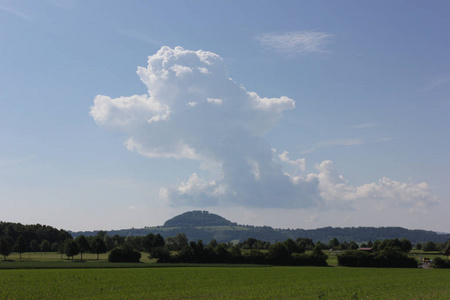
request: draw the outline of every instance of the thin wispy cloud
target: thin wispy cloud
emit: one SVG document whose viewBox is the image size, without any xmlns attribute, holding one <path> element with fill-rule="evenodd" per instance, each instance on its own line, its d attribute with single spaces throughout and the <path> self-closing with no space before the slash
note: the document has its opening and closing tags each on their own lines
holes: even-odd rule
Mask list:
<svg viewBox="0 0 450 300">
<path fill-rule="evenodd" d="M 64 10 L 69 11 L 75 8 L 76 5 L 81 1 L 77 0 L 46 0 L 47 3 L 51 5 Z"/>
<path fill-rule="evenodd" d="M 352 126 L 352 128 L 359 129 L 370 128 L 380 126 L 380 124 L 379 123 L 369 122 L 370 123 L 365 123 L 359 124 Z"/>
<path fill-rule="evenodd" d="M 18 164 L 32 160 L 34 157 L 35 156 L 31 155 L 26 157 L 13 159 L 4 160 L 0 160 L 0 166 L 4 166 Z"/>
<path fill-rule="evenodd" d="M 14 15 L 21 18 L 28 20 L 30 20 L 30 17 L 18 10 L 12 7 L 8 6 L 7 6 L 4 4 L 0 4 L 0 10 L 1 10 Z"/>
<path fill-rule="evenodd" d="M 334 139 L 332 140 L 328 140 L 320 142 L 319 142 L 312 147 L 304 151 L 302 151 L 303 154 L 310 153 L 322 148 L 326 148 L 336 146 L 351 146 L 360 145 L 365 143 L 365 141 L 358 139 Z"/>
<path fill-rule="evenodd" d="M 129 30 L 120 30 L 119 33 L 120 34 L 129 38 L 131 38 L 138 41 L 150 44 L 157 46 L 161 46 L 163 44 L 151 38 L 147 35 L 140 32 Z"/>
<path fill-rule="evenodd" d="M 422 89 L 423 92 L 432 90 L 446 86 L 450 86 L 450 76 L 449 74 L 445 74 L 443 75 L 437 76 L 431 79 Z"/>
<path fill-rule="evenodd" d="M 265 47 L 284 54 L 299 54 L 322 53 L 326 52 L 325 46 L 333 35 L 324 32 L 312 31 L 300 31 L 298 32 L 291 32 L 279 34 L 275 33 L 268 33 L 257 36 L 256 39 Z"/>
</svg>

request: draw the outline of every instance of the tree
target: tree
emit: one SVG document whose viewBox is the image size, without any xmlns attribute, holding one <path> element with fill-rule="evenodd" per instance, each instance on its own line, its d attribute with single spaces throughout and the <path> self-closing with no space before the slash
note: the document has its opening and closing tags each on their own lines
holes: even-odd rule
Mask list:
<svg viewBox="0 0 450 300">
<path fill-rule="evenodd" d="M 125 237 L 121 236 L 117 234 L 112 237 L 112 238 L 116 247 L 118 247 L 122 246 L 125 242 Z"/>
<path fill-rule="evenodd" d="M 39 247 L 42 253 L 43 252 L 47 252 L 51 250 L 51 245 L 49 241 L 47 240 L 43 240 L 39 246 Z"/>
<path fill-rule="evenodd" d="M 212 249 L 215 249 L 218 245 L 218 243 L 216 239 L 212 239 L 207 246 L 208 247 Z"/>
<path fill-rule="evenodd" d="M 410 252 L 412 248 L 412 243 L 407 239 L 403 238 L 400 242 L 401 243 L 401 247 L 404 253 L 405 252 Z"/>
<path fill-rule="evenodd" d="M 141 236 L 129 236 L 125 238 L 125 243 L 127 243 L 131 245 L 138 251 L 142 251 L 142 241 L 143 237 Z"/>
<path fill-rule="evenodd" d="M 145 252 L 150 253 L 154 245 L 155 235 L 151 233 L 150 233 L 145 236 L 144 237 L 141 242 L 142 242 L 142 245 L 141 245 Z"/>
<path fill-rule="evenodd" d="M 215 248 L 215 252 L 217 261 L 224 263 L 228 263 L 231 257 L 231 253 L 229 252 L 227 247 L 226 244 L 221 243 Z"/>
<path fill-rule="evenodd" d="M 108 251 L 112 250 L 114 247 L 114 242 L 112 238 L 108 235 L 105 235 L 103 238 L 104 242 L 106 246 L 107 250 Z"/>
<path fill-rule="evenodd" d="M 165 247 L 154 247 L 150 253 L 150 258 L 151 258 L 157 259 L 157 263 L 158 261 L 159 263 L 168 261 L 170 258 L 170 254 L 169 250 Z"/>
<path fill-rule="evenodd" d="M 278 265 L 285 265 L 289 264 L 290 256 L 289 250 L 286 248 L 285 244 L 281 242 L 277 242 L 270 247 L 268 253 L 268 258 L 271 263 Z"/>
<path fill-rule="evenodd" d="M 20 255 L 20 259 L 22 258 L 21 256 L 27 249 L 27 243 L 25 237 L 23 235 L 19 235 L 16 242 L 16 250 L 19 254 Z"/>
<path fill-rule="evenodd" d="M 444 250 L 444 255 L 450 255 L 450 244 L 448 241 Z"/>
<path fill-rule="evenodd" d="M 334 249 L 338 249 L 340 245 L 340 243 L 337 238 L 333 238 L 335 239 L 330 240 L 328 246 L 329 248 Z"/>
<path fill-rule="evenodd" d="M 30 244 L 30 250 L 33 252 L 38 252 L 40 248 L 39 249 L 39 245 L 37 241 L 37 239 L 36 241 L 35 239 L 31 241 Z"/>
<path fill-rule="evenodd" d="M 359 248 L 358 244 L 356 242 L 352 241 L 348 244 L 348 245 L 346 249 L 351 250 L 355 250 Z M 343 250 L 345 250 L 344 248 Z"/>
<path fill-rule="evenodd" d="M 53 243 L 51 246 L 51 251 L 54 252 L 58 252 L 59 247 L 59 243 L 55 242 L 57 243 Z"/>
<path fill-rule="evenodd" d="M 303 250 L 301 253 L 305 252 L 305 250 L 310 250 L 314 249 L 315 246 L 313 240 L 309 238 L 301 238 L 301 237 L 296 239 L 296 243 L 299 245 L 300 249 L 304 249 Z"/>
<path fill-rule="evenodd" d="M 70 239 L 65 242 L 64 252 L 68 258 L 71 257 L 72 257 L 72 261 L 75 255 L 79 254 L 79 248 L 77 243 L 73 240 Z"/>
<path fill-rule="evenodd" d="M 96 235 L 102 238 L 103 239 L 107 234 L 107 232 L 102 230 L 98 230 Z"/>
<path fill-rule="evenodd" d="M 61 242 L 58 245 L 58 253 L 60 253 L 61 257 L 61 261 L 63 258 L 63 254 L 65 254 L 65 243 Z"/>
<path fill-rule="evenodd" d="M 164 247 L 165 245 L 165 241 L 163 237 L 158 233 L 155 237 L 153 245 L 155 247 Z"/>
<path fill-rule="evenodd" d="M 288 248 L 289 254 L 296 253 L 301 253 L 301 248 L 297 245 L 299 244 L 295 243 L 292 239 L 288 239 L 284 241 L 285 248 L 286 246 L 287 250 Z M 304 250 L 303 251 L 304 253 Z"/>
<path fill-rule="evenodd" d="M 431 241 L 427 241 L 423 246 L 423 248 L 422 246 L 423 251 L 436 251 L 438 250 L 436 245 L 435 243 Z"/>
<path fill-rule="evenodd" d="M 422 250 L 422 245 L 423 244 L 420 243 L 416 244 L 416 250 Z"/>
<path fill-rule="evenodd" d="M 188 240 L 185 234 L 183 233 L 178 233 L 178 234 L 172 237 L 167 237 L 166 240 L 166 245 L 169 250 L 174 251 L 179 251 L 185 247 L 189 245 L 188 242 Z M 211 240 L 210 244 L 212 242 Z M 217 246 L 217 241 L 216 244 Z"/>
<path fill-rule="evenodd" d="M 313 250 L 317 248 L 320 249 L 326 249 L 328 248 L 327 245 L 324 244 L 319 241 L 317 241 L 313 249 Z"/>
<path fill-rule="evenodd" d="M 78 246 L 80 254 L 81 254 L 81 260 L 83 259 L 82 255 L 84 254 L 82 253 L 89 251 L 90 249 L 89 243 L 84 235 L 79 235 L 75 240 Z"/>
<path fill-rule="evenodd" d="M 12 243 L 9 237 L 5 236 L 4 235 L 1 239 L 0 237 L 0 254 L 4 256 L 4 260 L 6 261 L 6 257 L 12 252 Z"/>
<path fill-rule="evenodd" d="M 105 244 L 104 241 L 101 236 L 95 236 L 92 241 L 91 246 L 91 248 L 92 252 L 97 254 L 97 260 L 99 260 L 99 254 L 108 252 Z"/>
</svg>

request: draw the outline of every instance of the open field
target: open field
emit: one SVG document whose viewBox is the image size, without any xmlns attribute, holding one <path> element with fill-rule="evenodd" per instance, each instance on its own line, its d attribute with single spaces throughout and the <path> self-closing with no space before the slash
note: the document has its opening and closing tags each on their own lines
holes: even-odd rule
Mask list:
<svg viewBox="0 0 450 300">
<path fill-rule="evenodd" d="M 66 255 L 61 256 L 59 253 L 51 252 L 42 253 L 42 252 L 31 253 L 33 252 L 22 253 L 22 258 L 20 259 L 18 253 L 13 253 L 8 256 L 6 260 L 17 262 L 21 264 L 38 262 L 40 263 L 54 263 L 53 265 L 59 264 L 72 263 L 72 261 L 67 259 Z M 99 261 L 96 254 L 88 253 L 83 253 L 83 261 L 87 263 L 93 263 L 97 264 L 102 263 L 108 264 L 107 259 L 109 254 L 99 254 Z M 414 250 L 409 254 L 419 261 L 421 257 L 426 257 L 433 259 L 436 257 L 447 258 L 447 257 L 437 252 L 428 252 L 416 251 Z M 329 251 L 325 250 L 324 253 L 328 255 L 327 262 L 329 266 L 338 266 L 337 255 L 341 251 Z M 154 263 L 156 260 L 148 258 L 148 253 L 142 252 L 141 261 L 143 264 L 150 263 Z M 5 268 L 17 268 L 17 266 L 11 266 L 10 262 L 3 262 L 2 258 L 0 258 L 0 269 Z M 74 260 L 78 265 L 81 257 L 80 255 L 74 256 Z M 44 264 L 41 265 L 45 267 Z"/>
<path fill-rule="evenodd" d="M 18 253 L 12 252 L 6 259 L 10 261 L 21 262 L 65 262 L 72 263 L 72 258 L 68 259 L 66 255 L 62 255 L 58 253 L 54 252 L 27 252 L 22 254 L 22 259 Z M 97 254 L 87 253 L 83 253 L 83 261 L 95 263 L 108 261 L 108 253 L 102 254 L 99 255 L 99 260 L 97 260 Z M 140 261 L 144 263 L 152 263 L 157 261 L 153 259 L 149 259 L 149 254 L 141 251 L 141 257 Z M 81 255 L 79 254 L 74 256 L 74 262 L 80 261 Z M 3 256 L 0 256 L 0 268 L 3 261 Z"/>
<path fill-rule="evenodd" d="M 400 269 L 384 269 L 313 267 L 240 267 L 224 266 L 222 267 L 196 267 L 101 269 L 66 269 L 0 270 L 1 299 L 73 299 L 78 298 L 133 299 L 184 299 L 188 298 L 203 299 L 295 299 L 303 298 L 316 299 L 450 299 L 450 270 Z"/>
</svg>

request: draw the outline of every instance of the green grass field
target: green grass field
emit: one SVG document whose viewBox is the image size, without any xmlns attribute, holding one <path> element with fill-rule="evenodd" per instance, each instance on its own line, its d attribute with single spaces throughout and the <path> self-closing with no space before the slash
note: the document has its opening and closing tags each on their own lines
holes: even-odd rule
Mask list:
<svg viewBox="0 0 450 300">
<path fill-rule="evenodd" d="M 224 267 L 183 267 L 161 268 L 66 269 L 0 270 L 0 299 L 89 299 L 94 298 L 115 299 L 287 299 L 450 299 L 450 270 L 396 269 L 377 269 L 330 267 Z"/>
<path fill-rule="evenodd" d="M 69 298 L 137 299 L 300 299 L 450 299 L 450 269 L 391 269 L 328 267 L 272 267 L 268 266 L 171 264 L 156 264 L 143 253 L 140 264 L 120 263 L 108 263 L 106 254 L 100 256 L 98 261 L 95 254 L 84 254 L 82 262 L 79 255 L 72 261 L 55 253 L 24 253 L 21 260 L 18 254 L 14 253 L 8 256 L 8 261 L 0 261 L 0 299 L 65 299 Z M 336 255 L 329 255 L 328 262 L 330 266 L 337 266 Z M 421 256 L 435 256 L 422 253 L 416 253 L 417 258 Z"/>
</svg>

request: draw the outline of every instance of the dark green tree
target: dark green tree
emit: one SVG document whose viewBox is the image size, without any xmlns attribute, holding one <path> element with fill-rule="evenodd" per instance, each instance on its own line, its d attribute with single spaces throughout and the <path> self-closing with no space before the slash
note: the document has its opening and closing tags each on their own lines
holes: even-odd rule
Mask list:
<svg viewBox="0 0 450 300">
<path fill-rule="evenodd" d="M 166 240 L 166 245 L 169 250 L 174 251 L 179 251 L 185 247 L 186 247 L 189 245 L 188 240 L 185 234 L 183 233 L 178 233 L 178 234 L 172 237 L 167 237 Z"/>
<path fill-rule="evenodd" d="M 61 261 L 63 258 L 63 254 L 65 254 L 65 242 L 60 242 L 58 245 L 58 253 L 59 253 L 61 257 Z"/>
<path fill-rule="evenodd" d="M 168 261 L 170 258 L 170 251 L 165 247 L 153 247 L 149 257 L 155 259 L 157 259 L 157 263 L 158 261 L 159 263 Z"/>
<path fill-rule="evenodd" d="M 13 245 L 11 239 L 9 238 L 10 237 L 4 236 L 0 238 L 0 254 L 4 256 L 4 260 L 6 261 L 6 257 L 12 252 Z"/>
<path fill-rule="evenodd" d="M 226 263 L 230 262 L 231 257 L 231 253 L 228 250 L 228 246 L 227 248 L 226 244 L 221 243 L 215 248 L 216 260 L 220 262 Z"/>
<path fill-rule="evenodd" d="M 296 253 L 301 253 L 301 249 L 297 243 L 295 243 L 292 239 L 288 239 L 284 241 L 285 248 L 286 246 L 287 250 L 288 248 L 289 254 Z"/>
<path fill-rule="evenodd" d="M 143 250 L 141 244 L 142 246 L 142 241 L 143 237 L 141 236 L 129 236 L 125 239 L 125 243 L 127 243 L 133 246 L 137 251 L 141 251 Z"/>
<path fill-rule="evenodd" d="M 271 263 L 278 265 L 285 265 L 289 264 L 290 258 L 290 254 L 284 243 L 281 242 L 277 242 L 270 247 L 268 251 L 268 258 Z"/>
<path fill-rule="evenodd" d="M 319 241 L 317 241 L 313 249 L 313 250 L 317 248 L 323 250 L 328 248 L 328 245 L 326 245 L 322 243 Z"/>
<path fill-rule="evenodd" d="M 79 249 L 78 244 L 73 240 L 70 239 L 65 242 L 64 252 L 68 258 L 71 257 L 73 261 L 74 256 L 80 253 Z"/>
<path fill-rule="evenodd" d="M 143 248 L 145 252 L 150 253 L 152 248 L 154 247 L 155 235 L 151 233 L 148 233 L 142 240 L 142 248 Z"/>
<path fill-rule="evenodd" d="M 102 238 L 103 239 L 107 234 L 107 232 L 105 231 L 100 230 L 99 232 L 98 230 L 96 235 Z"/>
<path fill-rule="evenodd" d="M 37 241 L 38 240 L 33 239 L 35 240 L 33 240 L 30 242 L 30 246 L 29 246 L 31 251 L 34 252 L 38 252 L 40 250 L 39 245 Z"/>
<path fill-rule="evenodd" d="M 407 239 L 404 238 L 400 241 L 401 245 L 401 250 L 402 248 L 403 252 L 407 252 L 406 253 L 411 251 L 412 247 L 412 243 Z"/>
<path fill-rule="evenodd" d="M 425 251 L 436 251 L 438 250 L 436 245 L 435 243 L 431 241 L 428 241 L 423 245 L 422 250 Z"/>
<path fill-rule="evenodd" d="M 155 236 L 153 246 L 156 247 L 164 247 L 165 245 L 165 241 L 163 237 L 159 233 Z"/>
<path fill-rule="evenodd" d="M 333 239 L 329 241 L 328 247 L 332 249 L 339 249 L 340 243 L 337 238 L 333 238 Z"/>
<path fill-rule="evenodd" d="M 49 241 L 47 240 L 43 240 L 39 246 L 41 252 L 47 252 L 51 250 L 51 245 Z"/>
<path fill-rule="evenodd" d="M 113 249 L 115 245 L 114 246 L 114 242 L 113 240 L 109 235 L 105 235 L 103 238 L 104 241 L 107 249 L 107 251 L 109 251 Z"/>
<path fill-rule="evenodd" d="M 106 253 L 107 251 L 106 245 L 105 245 L 104 241 L 101 236 L 96 236 L 92 239 L 91 248 L 92 252 L 97 254 L 97 260 L 99 260 L 99 254 Z"/>
<path fill-rule="evenodd" d="M 296 239 L 296 243 L 298 244 L 300 248 L 302 248 L 306 250 L 313 250 L 315 246 L 314 242 L 309 238 L 301 238 L 301 237 Z"/>
<path fill-rule="evenodd" d="M 51 251 L 54 252 L 58 252 L 59 246 L 60 243 L 56 243 L 58 242 L 54 243 L 51 245 Z"/>
<path fill-rule="evenodd" d="M 27 243 L 25 237 L 23 235 L 19 235 L 16 242 L 16 250 L 19 254 L 20 255 L 20 259 L 22 258 L 21 256 L 27 249 Z"/>
<path fill-rule="evenodd" d="M 353 241 L 351 241 L 346 248 L 346 249 L 342 249 L 343 250 L 349 249 L 347 250 L 357 250 L 359 247 L 357 243 Z"/>
<path fill-rule="evenodd" d="M 88 251 L 90 250 L 90 246 L 85 236 L 83 235 L 79 235 L 75 240 L 76 244 L 77 243 L 79 251 L 81 255 L 81 260 L 83 260 L 83 253 Z"/>
<path fill-rule="evenodd" d="M 218 245 L 218 243 L 216 239 L 212 239 L 207 246 L 208 247 L 212 249 L 215 249 Z"/>
<path fill-rule="evenodd" d="M 115 246 L 115 247 L 119 247 L 123 245 L 125 242 L 125 237 L 121 236 L 117 234 L 112 237 L 112 238 L 114 242 Z"/>
</svg>

